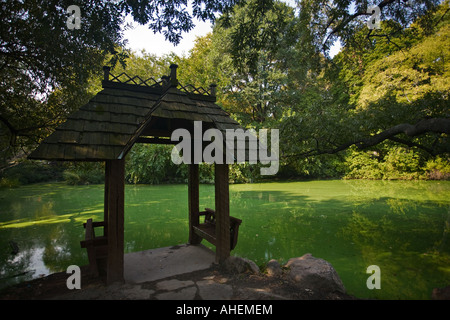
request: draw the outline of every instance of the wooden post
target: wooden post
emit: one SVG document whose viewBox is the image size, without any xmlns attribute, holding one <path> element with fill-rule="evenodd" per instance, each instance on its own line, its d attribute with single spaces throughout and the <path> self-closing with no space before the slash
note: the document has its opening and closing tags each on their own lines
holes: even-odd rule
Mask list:
<svg viewBox="0 0 450 320">
<path fill-rule="evenodd" d="M 104 221 L 103 219 L 104 225 L 104 232 L 103 234 L 106 238 L 108 235 L 108 213 L 109 193 L 109 175 L 108 170 L 109 162 L 105 160 L 105 170 L 104 199 Z"/>
<path fill-rule="evenodd" d="M 177 71 L 178 65 L 174 64 L 171 64 L 170 67 L 171 70 L 170 75 L 170 81 L 173 87 L 174 85 L 174 87 L 178 86 Z"/>
<path fill-rule="evenodd" d="M 216 97 L 216 91 L 217 85 L 215 84 L 211 84 L 210 87 L 210 96 L 215 97 Z"/>
<path fill-rule="evenodd" d="M 108 186 L 108 223 L 107 228 L 108 238 L 107 273 L 107 283 L 109 284 L 116 281 L 123 281 L 124 269 L 124 182 L 125 160 L 106 160 L 106 167 Z"/>
<path fill-rule="evenodd" d="M 188 194 L 189 216 L 189 243 L 194 245 L 200 243 L 202 239 L 198 235 L 193 232 L 193 227 L 199 225 L 199 164 L 189 164 L 188 167 L 189 172 L 188 175 Z"/>
<path fill-rule="evenodd" d="M 216 237 L 217 241 L 216 248 L 216 263 L 221 263 L 230 256 L 230 226 L 229 203 L 229 169 L 228 164 L 215 164 L 215 199 L 216 221 Z"/>
</svg>

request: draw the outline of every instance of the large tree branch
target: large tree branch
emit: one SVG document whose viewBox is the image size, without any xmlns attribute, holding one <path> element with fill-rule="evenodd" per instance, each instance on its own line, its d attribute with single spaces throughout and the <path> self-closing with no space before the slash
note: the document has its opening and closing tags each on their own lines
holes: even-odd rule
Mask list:
<svg viewBox="0 0 450 320">
<path fill-rule="evenodd" d="M 405 145 L 409 147 L 415 147 L 419 149 L 421 149 L 432 155 L 435 155 L 436 152 L 431 148 L 415 142 L 404 139 L 403 139 L 396 137 L 390 137 L 389 140 Z"/>
<path fill-rule="evenodd" d="M 360 148 L 366 148 L 377 144 L 398 134 L 403 133 L 411 137 L 417 136 L 427 132 L 442 133 L 450 134 L 450 119 L 446 118 L 431 118 L 429 119 L 425 119 L 420 121 L 414 125 L 406 124 L 399 124 L 369 138 L 355 143 L 356 146 Z"/>
<path fill-rule="evenodd" d="M 8 129 L 12 134 L 17 134 L 18 130 L 15 128 L 14 127 L 8 120 L 9 119 L 7 119 L 0 114 L 0 122 L 2 122 Z"/>
<path fill-rule="evenodd" d="M 353 145 L 360 149 L 368 148 L 376 145 L 386 140 L 390 140 L 410 146 L 418 147 L 428 152 L 433 155 L 437 154 L 435 150 L 429 147 L 425 146 L 396 137 L 399 134 L 405 134 L 410 137 L 418 136 L 429 132 L 443 134 L 450 134 L 450 118 L 431 118 L 422 120 L 413 125 L 405 123 L 397 125 L 370 137 L 353 141 L 350 141 L 339 145 L 333 148 L 321 149 L 313 149 L 300 154 L 290 155 L 291 156 L 310 156 L 324 154 L 334 154 L 344 150 Z"/>
</svg>

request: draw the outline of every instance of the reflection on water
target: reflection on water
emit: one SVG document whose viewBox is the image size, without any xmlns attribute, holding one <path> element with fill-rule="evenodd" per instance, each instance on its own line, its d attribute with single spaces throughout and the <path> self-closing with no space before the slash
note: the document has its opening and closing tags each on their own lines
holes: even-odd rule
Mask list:
<svg viewBox="0 0 450 320">
<path fill-rule="evenodd" d="M 251 190 L 251 186 L 240 194 L 238 207 L 243 213 L 240 217 L 251 231 L 241 234 L 248 239 L 240 243 L 236 250 L 239 254 L 248 255 L 250 251 L 254 258 L 261 263 L 268 257 L 276 257 L 283 262 L 291 257 L 301 255 L 307 252 L 330 261 L 336 268 L 349 292 L 361 297 L 397 299 L 429 299 L 433 287 L 442 287 L 450 284 L 450 245 L 448 241 L 448 227 L 450 220 L 449 199 L 450 191 L 449 182 L 344 181 L 275 184 L 261 185 L 277 199 L 277 205 L 262 211 L 257 213 L 252 207 L 252 202 L 248 200 L 259 194 L 262 190 Z M 383 290 L 368 290 L 365 284 L 368 276 L 365 272 L 367 267 L 373 264 L 381 266 Z M 266 236 L 263 240 L 261 228 L 267 227 Z M 276 246 L 271 246 L 273 236 L 277 237 Z"/>
<path fill-rule="evenodd" d="M 36 278 L 40 276 L 48 275 L 52 271 L 47 268 L 43 260 L 44 252 L 44 248 L 32 248 L 23 251 L 12 257 L 6 262 L 13 267 L 13 270 L 17 270 L 18 273 L 13 276 L 23 275 L 24 276 L 26 275 L 31 278 Z M 21 271 L 26 270 L 28 271 Z"/>
<path fill-rule="evenodd" d="M 235 185 L 230 186 L 230 209 L 232 215 L 243 220 L 240 230 L 238 244 L 233 254 L 249 258 L 261 264 L 275 258 L 284 264 L 289 258 L 309 253 L 330 261 L 339 273 L 349 293 L 362 297 L 392 299 L 429 299 L 432 288 L 450 285 L 450 243 L 449 239 L 450 221 L 450 182 L 418 181 L 312 181 L 300 182 Z M 103 215 L 103 186 L 67 186 L 63 184 L 41 184 L 0 191 L 0 287 L 66 269 L 71 264 L 83 265 L 87 263 L 87 255 L 78 242 L 84 237 L 83 223 L 90 217 L 99 222 Z M 160 186 L 126 186 L 125 239 L 125 252 L 131 252 L 184 243 L 188 240 L 187 185 L 164 185 Z M 381 270 L 381 290 L 368 290 L 366 268 L 370 265 L 378 265 Z M 202 185 L 200 189 L 200 207 L 214 207 L 214 185 Z M 11 242 L 17 244 L 18 253 L 12 254 Z"/>
</svg>

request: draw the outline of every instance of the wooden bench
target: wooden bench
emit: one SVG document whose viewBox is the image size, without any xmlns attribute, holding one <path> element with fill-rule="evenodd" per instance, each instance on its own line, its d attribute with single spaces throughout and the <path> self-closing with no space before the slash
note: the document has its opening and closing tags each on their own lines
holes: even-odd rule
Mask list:
<svg viewBox="0 0 450 320">
<path fill-rule="evenodd" d="M 206 209 L 198 214 L 201 216 L 205 216 L 204 223 L 199 224 L 198 226 L 193 226 L 194 232 L 199 236 L 214 245 L 217 243 L 216 234 L 215 211 L 209 208 L 204 208 Z M 230 216 L 230 250 L 233 250 L 237 244 L 239 227 L 242 222 L 242 220 Z"/>
<path fill-rule="evenodd" d="M 107 254 L 107 238 L 104 236 L 95 236 L 94 228 L 99 227 L 103 227 L 105 226 L 104 222 L 93 222 L 92 219 L 88 219 L 83 225 L 86 231 L 85 234 L 85 240 L 81 241 L 80 242 L 82 248 L 86 248 L 87 250 L 89 265 L 89 269 L 93 276 L 98 276 L 101 270 L 105 266 Z"/>
</svg>

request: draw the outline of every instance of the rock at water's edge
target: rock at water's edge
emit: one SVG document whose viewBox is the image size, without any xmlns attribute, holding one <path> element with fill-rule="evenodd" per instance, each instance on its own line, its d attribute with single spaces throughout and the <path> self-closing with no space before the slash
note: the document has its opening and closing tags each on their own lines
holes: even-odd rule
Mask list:
<svg viewBox="0 0 450 320">
<path fill-rule="evenodd" d="M 266 266 L 267 275 L 271 277 L 281 276 L 282 275 L 282 271 L 280 263 L 277 260 L 273 259 L 269 261 Z"/>
<path fill-rule="evenodd" d="M 345 294 L 345 288 L 341 280 L 336 271 L 330 263 L 322 259 L 313 257 L 312 255 L 308 253 L 300 257 L 290 259 L 285 266 L 285 267 L 289 268 L 289 277 L 296 283 L 303 288 L 312 289 L 315 291 L 332 292 L 337 291 Z"/>
<path fill-rule="evenodd" d="M 431 298 L 434 300 L 450 300 L 450 286 L 448 286 L 444 288 L 437 288 L 433 289 Z"/>
<path fill-rule="evenodd" d="M 224 266 L 227 271 L 227 272 L 234 273 L 243 273 L 249 271 L 255 274 L 259 274 L 260 270 L 256 263 L 251 260 L 244 258 L 233 256 L 229 256 L 224 262 Z"/>
</svg>

